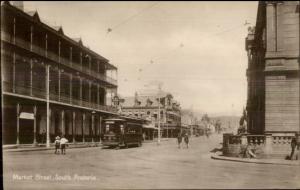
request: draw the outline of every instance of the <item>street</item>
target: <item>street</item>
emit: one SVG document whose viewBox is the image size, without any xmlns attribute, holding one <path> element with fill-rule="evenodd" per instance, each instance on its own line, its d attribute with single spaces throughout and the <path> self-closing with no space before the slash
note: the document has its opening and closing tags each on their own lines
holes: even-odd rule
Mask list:
<svg viewBox="0 0 300 190">
<path fill-rule="evenodd" d="M 159 146 L 155 143 L 144 143 L 141 148 L 116 149 L 102 149 L 98 147 L 88 148 L 67 149 L 67 155 L 56 155 L 51 151 L 42 151 L 3 153 L 4 165 L 4 189 L 11 189 L 117 189 L 124 188 L 128 189 L 143 188 L 151 189 L 158 188 L 186 189 L 191 188 L 300 188 L 300 184 L 299 167 L 279 165 L 243 163 L 226 161 L 214 160 L 210 158 L 210 151 L 220 146 L 222 135 L 213 135 L 208 139 L 205 137 L 195 137 L 190 140 L 190 148 L 177 149 L 176 139 L 163 140 Z"/>
</svg>

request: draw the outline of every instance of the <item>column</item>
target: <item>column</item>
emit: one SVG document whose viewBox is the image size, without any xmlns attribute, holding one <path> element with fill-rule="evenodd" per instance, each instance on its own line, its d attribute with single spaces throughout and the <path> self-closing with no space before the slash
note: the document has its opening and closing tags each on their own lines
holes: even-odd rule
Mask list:
<svg viewBox="0 0 300 190">
<path fill-rule="evenodd" d="M 17 135 L 16 144 L 19 145 L 20 144 L 19 137 L 19 128 L 20 130 L 19 121 L 20 109 L 20 105 L 21 104 L 17 103 L 17 116 L 16 114 L 17 118 Z"/>
<path fill-rule="evenodd" d="M 64 118 L 65 114 L 64 110 L 61 110 L 61 135 L 64 136 L 65 134 L 65 116 Z"/>
<path fill-rule="evenodd" d="M 13 42 L 15 45 L 16 41 L 16 19 L 14 16 L 13 23 Z"/>
<path fill-rule="evenodd" d="M 82 70 L 82 52 L 80 52 L 80 64 Z"/>
<path fill-rule="evenodd" d="M 83 113 L 82 118 L 83 116 L 82 121 L 82 133 L 83 141 L 82 141 L 84 144 L 85 140 L 85 113 Z"/>
<path fill-rule="evenodd" d="M 61 90 L 61 71 L 59 68 L 58 73 L 58 101 L 60 101 L 60 96 L 61 92 L 60 94 Z"/>
<path fill-rule="evenodd" d="M 72 132 L 73 140 L 72 140 L 74 144 L 75 142 L 75 130 L 76 126 L 75 125 L 76 117 L 76 113 L 77 112 L 73 111 L 72 118 Z"/>
<path fill-rule="evenodd" d="M 58 61 L 60 64 L 61 60 L 61 55 L 60 57 L 61 53 L 61 42 L 59 39 L 58 46 Z"/>
<path fill-rule="evenodd" d="M 267 19 L 265 20 L 267 21 L 266 26 L 266 32 L 267 40 L 266 38 L 267 45 L 266 47 L 267 51 L 276 51 L 277 43 L 276 37 L 277 33 L 276 29 L 277 21 L 276 4 L 273 3 L 275 2 L 267 2 L 266 9 L 266 15 Z"/>
<path fill-rule="evenodd" d="M 46 65 L 46 147 L 50 147 L 50 117 L 51 111 L 49 107 L 49 69 L 50 65 Z"/>
<path fill-rule="evenodd" d="M 107 91 L 105 87 L 104 90 L 104 105 L 107 105 Z"/>
<path fill-rule="evenodd" d="M 33 26 L 31 26 L 30 29 L 30 51 L 32 51 L 33 43 Z"/>
<path fill-rule="evenodd" d="M 94 127 L 95 129 L 94 122 L 94 115 L 92 112 L 92 142 L 94 142 L 95 132 Z"/>
<path fill-rule="evenodd" d="M 99 98 L 100 94 L 99 91 L 100 89 L 99 84 L 97 84 L 97 105 L 100 105 L 100 96 Z"/>
<path fill-rule="evenodd" d="M 32 92 L 33 88 L 33 62 L 31 57 L 30 59 L 30 96 L 34 95 L 33 94 Z"/>
<path fill-rule="evenodd" d="M 103 117 L 99 116 L 99 141 L 101 144 L 101 140 L 102 128 L 102 118 Z"/>
<path fill-rule="evenodd" d="M 79 95 L 79 99 L 82 100 L 82 78 L 80 78 L 80 86 Z"/>
<path fill-rule="evenodd" d="M 45 38 L 45 55 L 47 58 L 48 52 L 48 36 L 46 33 Z"/>
<path fill-rule="evenodd" d="M 37 107 L 36 104 L 33 108 L 34 118 L 34 139 L 33 144 L 36 145 L 37 144 L 36 137 L 36 131 L 37 133 L 36 125 L 37 111 Z"/>
<path fill-rule="evenodd" d="M 73 80 L 73 76 L 74 75 L 70 74 L 70 94 L 69 92 L 70 96 L 70 102 L 72 105 L 72 95 L 73 97 L 72 92 L 73 85 L 72 84 Z"/>
<path fill-rule="evenodd" d="M 91 81 L 89 81 L 89 101 L 88 99 L 90 105 L 91 103 Z"/>
<path fill-rule="evenodd" d="M 70 60 L 69 58 L 71 66 L 73 65 L 72 58 L 72 54 L 73 56 L 72 51 L 72 47 L 70 47 Z"/>
<path fill-rule="evenodd" d="M 15 83 L 16 79 L 16 73 L 15 75 L 16 71 L 16 56 L 14 51 L 13 54 L 13 82 L 12 80 L 13 86 L 13 93 L 15 93 L 15 85 L 16 81 Z"/>
</svg>

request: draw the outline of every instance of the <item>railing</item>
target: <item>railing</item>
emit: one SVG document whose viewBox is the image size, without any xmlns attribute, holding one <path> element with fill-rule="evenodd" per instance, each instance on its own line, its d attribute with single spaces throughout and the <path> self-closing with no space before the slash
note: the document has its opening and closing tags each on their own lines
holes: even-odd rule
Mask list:
<svg viewBox="0 0 300 190">
<path fill-rule="evenodd" d="M 32 45 L 32 51 L 39 55 L 44 57 L 46 54 L 46 53 L 45 49 L 33 44 Z"/>
<path fill-rule="evenodd" d="M 32 87 L 32 96 L 40 98 L 45 98 L 46 96 L 46 90 L 44 89 Z"/>
<path fill-rule="evenodd" d="M 68 67 L 71 67 L 86 74 L 94 77 L 114 85 L 117 85 L 117 80 L 107 76 L 103 74 L 98 73 L 88 68 L 79 66 L 78 64 L 62 57 L 60 57 L 60 63 Z M 46 54 L 46 53 L 45 49 L 36 45 L 32 44 L 32 49 L 30 48 L 31 46 L 29 41 L 26 41 L 18 37 L 15 37 L 15 39 L 16 45 L 22 48 L 26 49 L 35 53 L 41 56 L 45 56 Z M 11 43 L 13 43 L 13 37 L 9 33 L 2 31 L 1 32 L 1 40 Z M 47 51 L 47 59 L 48 58 L 55 62 L 59 62 L 59 56 L 51 51 Z"/>
<path fill-rule="evenodd" d="M 17 38 L 15 38 L 15 43 L 16 45 L 25 49 L 30 50 L 30 42 L 24 40 L 20 38 L 15 37 Z"/>
<path fill-rule="evenodd" d="M 49 95 L 49 99 L 54 101 L 66 103 L 72 105 L 72 104 L 88 108 L 91 108 L 100 110 L 113 112 L 117 112 L 117 108 L 115 108 L 110 106 L 100 105 L 98 104 L 85 101 L 72 98 L 70 98 L 70 96 L 59 95 L 52 92 L 50 92 Z M 30 86 L 16 84 L 14 88 L 15 88 L 15 92 L 14 92 L 12 83 L 4 81 L 3 84 L 3 89 L 5 92 L 9 92 L 17 94 L 35 97 L 45 99 L 46 97 L 46 93 L 45 89 L 33 88 Z"/>
<path fill-rule="evenodd" d="M 25 85 L 15 84 L 15 91 L 14 93 L 18 94 L 31 96 L 39 98 L 45 98 L 46 94 L 45 93 L 45 89 L 38 88 L 34 87 L 32 87 L 29 85 Z M 13 84 L 9 82 L 3 81 L 4 88 L 3 90 L 7 92 L 13 92 Z"/>
<path fill-rule="evenodd" d="M 50 100 L 59 101 L 59 97 L 57 93 L 54 93 L 50 92 L 49 94 L 49 98 Z"/>
<path fill-rule="evenodd" d="M 62 95 L 61 93 L 60 98 L 60 102 L 62 102 L 70 104 L 70 96 L 66 95 Z"/>
<path fill-rule="evenodd" d="M 247 138 L 248 144 L 255 145 L 261 145 L 265 144 L 266 137 L 264 136 L 266 135 L 247 135 Z"/>
<path fill-rule="evenodd" d="M 272 140 L 273 145 L 277 146 L 281 146 L 290 145 L 293 135 L 283 136 L 279 136 L 280 135 L 276 136 L 272 136 L 272 138 L 273 142 Z"/>
</svg>

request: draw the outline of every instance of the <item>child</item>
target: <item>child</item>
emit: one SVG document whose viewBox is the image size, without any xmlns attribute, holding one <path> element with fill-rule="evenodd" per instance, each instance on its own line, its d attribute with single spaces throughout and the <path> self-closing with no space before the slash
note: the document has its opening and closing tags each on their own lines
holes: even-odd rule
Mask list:
<svg viewBox="0 0 300 190">
<path fill-rule="evenodd" d="M 60 145 L 60 138 L 58 135 L 55 139 L 55 143 L 54 141 L 55 145 L 55 154 L 59 153 Z"/>
</svg>

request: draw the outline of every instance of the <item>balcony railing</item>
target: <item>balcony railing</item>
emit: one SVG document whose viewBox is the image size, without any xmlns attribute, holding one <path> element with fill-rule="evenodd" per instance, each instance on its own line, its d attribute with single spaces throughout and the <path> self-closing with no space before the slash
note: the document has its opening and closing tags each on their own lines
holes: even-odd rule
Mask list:
<svg viewBox="0 0 300 190">
<path fill-rule="evenodd" d="M 107 76 L 103 74 L 98 73 L 88 68 L 79 66 L 77 63 L 71 61 L 71 60 L 60 57 L 60 63 L 68 67 L 74 68 L 77 70 L 101 80 L 114 85 L 117 85 L 117 80 Z M 26 41 L 16 36 L 15 40 L 15 44 L 20 47 L 24 49 L 26 49 L 35 53 L 41 56 L 45 56 L 46 54 L 46 53 L 45 49 L 36 45 L 32 44 L 32 49 L 29 41 Z M 1 32 L 1 40 L 5 41 L 9 43 L 13 43 L 13 37 L 9 33 L 2 31 Z M 59 56 L 55 53 L 51 51 L 47 51 L 47 59 L 48 58 L 55 62 L 59 62 Z"/>
<path fill-rule="evenodd" d="M 49 94 L 49 99 L 54 101 L 66 103 L 72 105 L 76 105 L 88 108 L 91 108 L 100 110 L 113 112 L 117 113 L 117 108 L 115 108 L 111 106 L 100 105 L 95 103 L 85 101 L 76 99 L 74 98 L 70 98 L 70 96 L 59 95 L 55 93 L 51 92 Z M 3 83 L 3 91 L 5 92 L 9 92 L 17 94 L 35 97 L 45 99 L 46 97 L 46 93 L 45 89 L 35 88 L 31 88 L 31 86 L 25 85 L 16 84 L 13 88 L 13 84 L 9 82 L 5 81 Z"/>
</svg>

